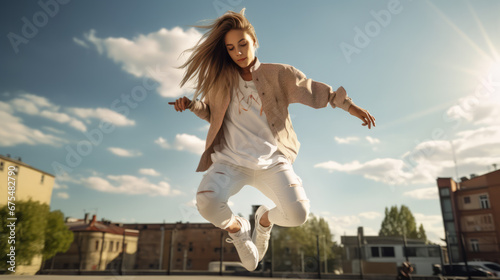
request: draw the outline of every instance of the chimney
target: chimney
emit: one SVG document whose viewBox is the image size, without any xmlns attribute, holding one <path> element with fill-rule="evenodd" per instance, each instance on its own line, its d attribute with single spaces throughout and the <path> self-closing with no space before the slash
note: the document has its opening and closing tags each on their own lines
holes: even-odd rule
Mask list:
<svg viewBox="0 0 500 280">
<path fill-rule="evenodd" d="M 92 219 L 90 223 L 90 226 L 93 226 L 95 224 L 96 220 L 96 215 L 93 215 Z"/>
<path fill-rule="evenodd" d="M 361 244 L 365 244 L 364 234 L 364 230 L 362 226 L 358 227 L 358 238 Z"/>
<path fill-rule="evenodd" d="M 90 223 L 89 222 L 89 213 L 85 213 L 84 222 L 86 224 Z"/>
</svg>

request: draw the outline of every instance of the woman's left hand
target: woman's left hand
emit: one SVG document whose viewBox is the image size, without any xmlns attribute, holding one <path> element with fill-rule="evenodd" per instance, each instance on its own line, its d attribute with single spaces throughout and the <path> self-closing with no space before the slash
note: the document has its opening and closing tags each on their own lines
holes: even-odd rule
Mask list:
<svg viewBox="0 0 500 280">
<path fill-rule="evenodd" d="M 368 128 L 371 129 L 372 124 L 375 128 L 375 118 L 366 110 L 358 106 L 353 104 L 354 105 L 351 105 L 348 111 L 350 114 L 357 117 L 363 121 L 363 126 L 367 126 L 368 124 Z"/>
</svg>

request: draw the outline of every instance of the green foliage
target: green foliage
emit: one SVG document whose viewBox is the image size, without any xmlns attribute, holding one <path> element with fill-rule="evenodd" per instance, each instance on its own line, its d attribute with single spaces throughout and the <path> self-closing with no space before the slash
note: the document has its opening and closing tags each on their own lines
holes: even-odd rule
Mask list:
<svg viewBox="0 0 500 280">
<path fill-rule="evenodd" d="M 15 204 L 14 216 L 10 215 L 9 214 L 8 204 L 0 209 L 0 221 L 2 229 L 10 229 L 6 226 L 12 222 L 15 222 L 15 243 L 9 244 L 7 238 L 0 238 L 0 261 L 1 263 L 0 268 L 7 268 L 7 258 L 6 254 L 10 251 L 11 246 L 15 247 L 16 261 L 16 265 L 26 264 L 30 264 L 33 257 L 37 254 L 41 254 L 44 246 L 44 238 L 46 226 L 46 221 L 49 210 L 48 205 L 39 202 L 30 200 L 26 202 L 22 201 L 16 201 Z M 11 217 L 17 217 L 16 221 L 6 220 Z"/>
<path fill-rule="evenodd" d="M 326 247 L 326 255 L 330 268 L 333 264 L 332 258 L 340 258 L 341 249 L 333 240 L 333 235 L 330 230 L 328 224 L 323 218 L 319 218 L 311 214 L 306 223 L 299 227 L 277 227 L 273 229 L 274 251 L 275 270 L 290 270 L 299 271 L 301 268 L 301 252 L 305 260 L 306 271 L 316 271 L 317 241 L 317 236 L 319 236 L 320 259 L 323 263 Z"/>
<path fill-rule="evenodd" d="M 412 213 L 408 207 L 402 204 L 399 210 L 398 210 L 397 206 L 392 206 L 389 210 L 386 206 L 385 211 L 385 217 L 381 224 L 381 228 L 379 232 L 379 236 L 401 237 L 405 236 L 408 238 L 418 239 L 422 239 L 427 240 L 426 234 L 423 225 L 421 224 L 417 231 L 416 221 Z"/>
<path fill-rule="evenodd" d="M 61 211 L 57 210 L 49 213 L 47 219 L 47 225 L 45 233 L 45 245 L 43 251 L 43 258 L 47 260 L 54 256 L 57 252 L 66 252 L 69 248 L 73 240 L 73 232 L 68 229 L 64 222 L 64 215 Z"/>
<path fill-rule="evenodd" d="M 64 225 L 63 214 L 59 211 L 49 212 L 49 206 L 36 201 L 28 200 L 30 201 L 16 201 L 15 204 L 14 216 L 10 215 L 7 204 L 0 208 L 0 227 L 6 231 L 1 233 L 0 244 L 0 270 L 7 270 L 8 266 L 7 261 L 11 246 L 15 247 L 16 265 L 29 265 L 35 255 L 51 256 L 58 252 L 66 251 L 69 247 L 68 242 L 70 238 L 69 245 L 72 241 L 72 232 Z M 9 243 L 10 228 L 6 226 L 12 222 L 15 222 L 15 243 Z M 18 219 L 13 221 L 6 218 L 16 217 Z"/>
</svg>

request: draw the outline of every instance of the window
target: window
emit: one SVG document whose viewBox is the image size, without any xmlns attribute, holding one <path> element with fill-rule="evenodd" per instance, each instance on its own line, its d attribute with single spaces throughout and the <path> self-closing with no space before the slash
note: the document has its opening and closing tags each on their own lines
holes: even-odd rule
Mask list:
<svg viewBox="0 0 500 280">
<path fill-rule="evenodd" d="M 183 244 L 179 243 L 177 245 L 177 251 L 180 252 L 182 251 L 182 245 Z"/>
<path fill-rule="evenodd" d="M 110 240 L 109 251 L 112 252 L 113 250 L 113 243 L 115 242 L 111 241 Z"/>
<path fill-rule="evenodd" d="M 192 252 L 193 250 L 193 244 L 191 241 L 189 244 L 189 251 Z"/>
<path fill-rule="evenodd" d="M 470 242 L 472 249 L 473 252 L 479 252 L 479 243 L 477 239 L 471 239 Z"/>
<path fill-rule="evenodd" d="M 381 247 L 382 258 L 383 257 L 395 257 L 395 252 L 394 247 Z"/>
<path fill-rule="evenodd" d="M 484 209 L 488 209 L 490 208 L 489 204 L 489 200 L 487 195 L 482 195 L 480 196 L 480 200 L 481 208 Z"/>
<path fill-rule="evenodd" d="M 450 191 L 449 188 L 441 188 L 440 191 L 441 196 L 448 196 L 450 195 Z"/>
<path fill-rule="evenodd" d="M 95 244 L 95 250 L 98 251 L 99 247 L 99 241 L 96 241 Z"/>
<path fill-rule="evenodd" d="M 39 182 L 43 184 L 44 180 L 44 176 L 42 173 L 41 178 L 41 182 Z"/>
<path fill-rule="evenodd" d="M 371 247 L 372 258 L 373 257 L 395 257 L 395 252 L 394 247 Z"/>
<path fill-rule="evenodd" d="M 119 242 L 117 242 L 116 245 L 116 251 L 120 250 L 119 249 Z"/>
<path fill-rule="evenodd" d="M 448 198 L 441 200 L 442 208 L 443 212 L 443 216 L 445 220 L 453 220 L 453 211 L 451 202 L 452 201 Z"/>
<path fill-rule="evenodd" d="M 464 204 L 470 204 L 471 200 L 469 196 L 467 196 L 463 198 L 464 202 Z"/>
<path fill-rule="evenodd" d="M 491 224 L 493 223 L 492 218 L 490 215 L 485 215 L 481 217 L 481 222 L 484 224 Z"/>
<path fill-rule="evenodd" d="M 441 256 L 440 252 L 440 248 L 438 247 L 430 247 L 432 248 L 428 248 L 428 253 L 429 257 L 439 257 Z"/>
<path fill-rule="evenodd" d="M 0 171 L 3 171 L 4 169 L 4 162 L 2 162 L 4 161 L 0 162 Z"/>
</svg>

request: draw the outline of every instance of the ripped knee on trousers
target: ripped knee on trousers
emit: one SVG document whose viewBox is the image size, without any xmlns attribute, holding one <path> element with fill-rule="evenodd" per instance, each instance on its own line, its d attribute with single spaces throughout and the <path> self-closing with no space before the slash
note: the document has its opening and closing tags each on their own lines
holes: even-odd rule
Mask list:
<svg viewBox="0 0 500 280">
<path fill-rule="evenodd" d="M 197 194 L 208 193 L 214 193 L 214 191 L 210 190 L 204 190 L 206 191 L 201 191 L 197 192 Z"/>
</svg>

